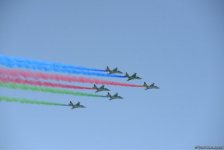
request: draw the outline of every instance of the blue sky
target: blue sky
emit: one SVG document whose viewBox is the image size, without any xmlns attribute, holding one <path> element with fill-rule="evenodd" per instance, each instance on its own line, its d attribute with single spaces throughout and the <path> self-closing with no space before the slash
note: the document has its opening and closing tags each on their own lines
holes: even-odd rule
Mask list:
<svg viewBox="0 0 224 150">
<path fill-rule="evenodd" d="M 110 87 L 114 92 L 118 92 L 126 99 L 119 101 L 110 101 L 103 99 L 24 91 L 0 88 L 1 95 L 7 96 L 27 98 L 66 103 L 70 100 L 79 101 L 89 108 L 78 110 L 71 110 L 66 107 L 54 107 L 0 102 L 0 149 L 94 149 L 193 149 L 198 145 L 208 145 L 223 146 L 224 132 L 223 128 L 224 124 L 223 117 L 224 112 L 223 75 L 224 22 L 223 17 L 223 2 L 218 0 L 186 0 L 134 1 L 122 0 L 106 1 L 100 0 L 92 1 L 88 0 L 78 1 L 67 0 L 63 1 L 57 0 L 22 0 L 18 1 L 12 0 L 0 0 L 0 50 L 1 54 L 58 62 L 102 69 L 109 65 L 131 73 L 136 72 L 143 77 L 143 81 L 133 81 L 132 83 L 154 82 L 160 86 L 161 90 L 146 91 L 142 89 L 118 87 Z M 126 81 L 123 79 L 102 78 L 107 80 L 120 81 Z"/>
</svg>

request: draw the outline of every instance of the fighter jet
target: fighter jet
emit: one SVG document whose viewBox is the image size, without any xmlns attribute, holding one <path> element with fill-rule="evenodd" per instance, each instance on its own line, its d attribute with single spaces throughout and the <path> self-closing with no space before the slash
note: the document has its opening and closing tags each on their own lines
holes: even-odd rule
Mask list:
<svg viewBox="0 0 224 150">
<path fill-rule="evenodd" d="M 154 83 L 150 84 L 152 85 L 147 85 L 147 83 L 145 81 L 143 85 L 145 88 L 145 90 L 150 89 L 159 89 L 159 87 L 154 85 L 156 84 Z"/>
<path fill-rule="evenodd" d="M 123 99 L 123 97 L 117 95 L 119 94 L 117 93 L 113 95 L 111 95 L 108 91 L 107 98 L 108 96 L 109 100 L 118 99 Z"/>
<path fill-rule="evenodd" d="M 125 77 L 128 77 L 127 81 L 138 79 L 142 79 L 136 75 L 138 74 L 136 73 L 132 74 L 134 75 L 129 75 L 126 71 Z"/>
<path fill-rule="evenodd" d="M 106 70 L 104 70 L 110 74 L 116 74 L 117 73 L 122 74 L 122 72 L 118 70 L 118 68 L 117 67 L 113 69 L 111 69 L 107 66 Z"/>
<path fill-rule="evenodd" d="M 107 91 L 111 91 L 108 89 L 104 87 L 106 86 L 102 85 L 101 87 L 97 87 L 94 83 L 93 89 L 97 90 L 95 92 Z"/>
<path fill-rule="evenodd" d="M 81 102 L 77 102 L 76 104 L 73 104 L 70 100 L 70 104 L 69 102 L 68 106 L 72 106 L 71 110 L 72 109 L 79 108 L 87 108 L 79 103 Z"/>
</svg>

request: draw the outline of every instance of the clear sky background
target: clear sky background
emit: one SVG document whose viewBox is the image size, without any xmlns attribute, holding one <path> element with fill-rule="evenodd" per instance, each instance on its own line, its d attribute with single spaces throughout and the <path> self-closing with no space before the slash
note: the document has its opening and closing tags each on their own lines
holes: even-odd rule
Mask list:
<svg viewBox="0 0 224 150">
<path fill-rule="evenodd" d="M 4 96 L 18 97 L 66 103 L 70 100 L 79 101 L 89 108 L 77 110 L 72 110 L 68 107 L 44 106 L 14 103 L 0 102 L 0 149 L 30 149 L 34 150 L 45 149 L 182 149 L 193 149 L 198 145 L 224 146 L 224 97 L 223 88 L 224 24 L 224 3 L 220 0 L 137 0 L 113 0 L 109 1 L 101 0 L 19 0 L 0 0 L 0 54 L 51 61 L 103 69 L 108 65 L 112 67 L 118 66 L 122 71 L 136 72 L 144 79 L 140 81 L 132 81 L 131 83 L 142 84 L 144 80 L 149 83 L 154 82 L 160 86 L 160 90 L 145 90 L 136 88 L 110 87 L 114 92 L 119 92 L 125 99 L 118 101 L 111 101 L 101 98 L 82 97 L 36 92 L 0 88 L 0 94 Z M 124 79 L 104 78 L 102 79 L 127 82 Z"/>
</svg>

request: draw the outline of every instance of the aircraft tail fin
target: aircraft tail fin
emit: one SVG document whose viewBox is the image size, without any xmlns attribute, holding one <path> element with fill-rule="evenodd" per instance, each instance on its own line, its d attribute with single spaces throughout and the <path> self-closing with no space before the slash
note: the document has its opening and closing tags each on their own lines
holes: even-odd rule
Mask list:
<svg viewBox="0 0 224 150">
<path fill-rule="evenodd" d="M 73 106 L 73 104 L 71 100 L 69 103 L 69 106 Z"/>
<path fill-rule="evenodd" d="M 144 87 L 148 86 L 146 82 L 144 82 L 143 86 L 146 86 Z"/>
<path fill-rule="evenodd" d="M 93 88 L 97 89 L 97 86 L 94 84 Z"/>
<path fill-rule="evenodd" d="M 111 97 L 111 95 L 108 91 L 107 96 L 107 97 Z"/>
<path fill-rule="evenodd" d="M 129 77 L 129 75 L 126 71 L 125 76 L 128 77 Z"/>
</svg>

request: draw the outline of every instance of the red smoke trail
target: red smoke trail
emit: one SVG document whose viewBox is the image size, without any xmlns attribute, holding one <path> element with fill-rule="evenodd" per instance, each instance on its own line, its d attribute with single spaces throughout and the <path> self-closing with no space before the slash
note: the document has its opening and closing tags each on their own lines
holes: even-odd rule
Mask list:
<svg viewBox="0 0 224 150">
<path fill-rule="evenodd" d="M 92 88 L 79 86 L 75 86 L 71 85 L 62 84 L 47 82 L 36 81 L 28 80 L 24 80 L 17 77 L 12 77 L 14 78 L 8 77 L 4 77 L 0 76 L 0 81 L 5 83 L 7 82 L 11 82 L 21 84 L 26 84 L 36 86 L 45 86 L 49 87 L 62 88 L 80 89 L 95 90 Z"/>
<path fill-rule="evenodd" d="M 39 72 L 26 71 L 18 69 L 10 69 L 0 68 L 0 74 L 14 76 L 19 76 L 25 78 L 33 78 L 37 79 L 52 80 L 61 81 L 74 82 L 89 83 L 98 84 L 111 85 L 118 86 L 135 87 L 143 87 L 145 86 L 134 84 L 130 84 L 118 82 L 109 81 L 96 79 L 85 78 L 83 77 L 79 77 L 64 75 L 54 74 L 50 74 Z"/>
</svg>

